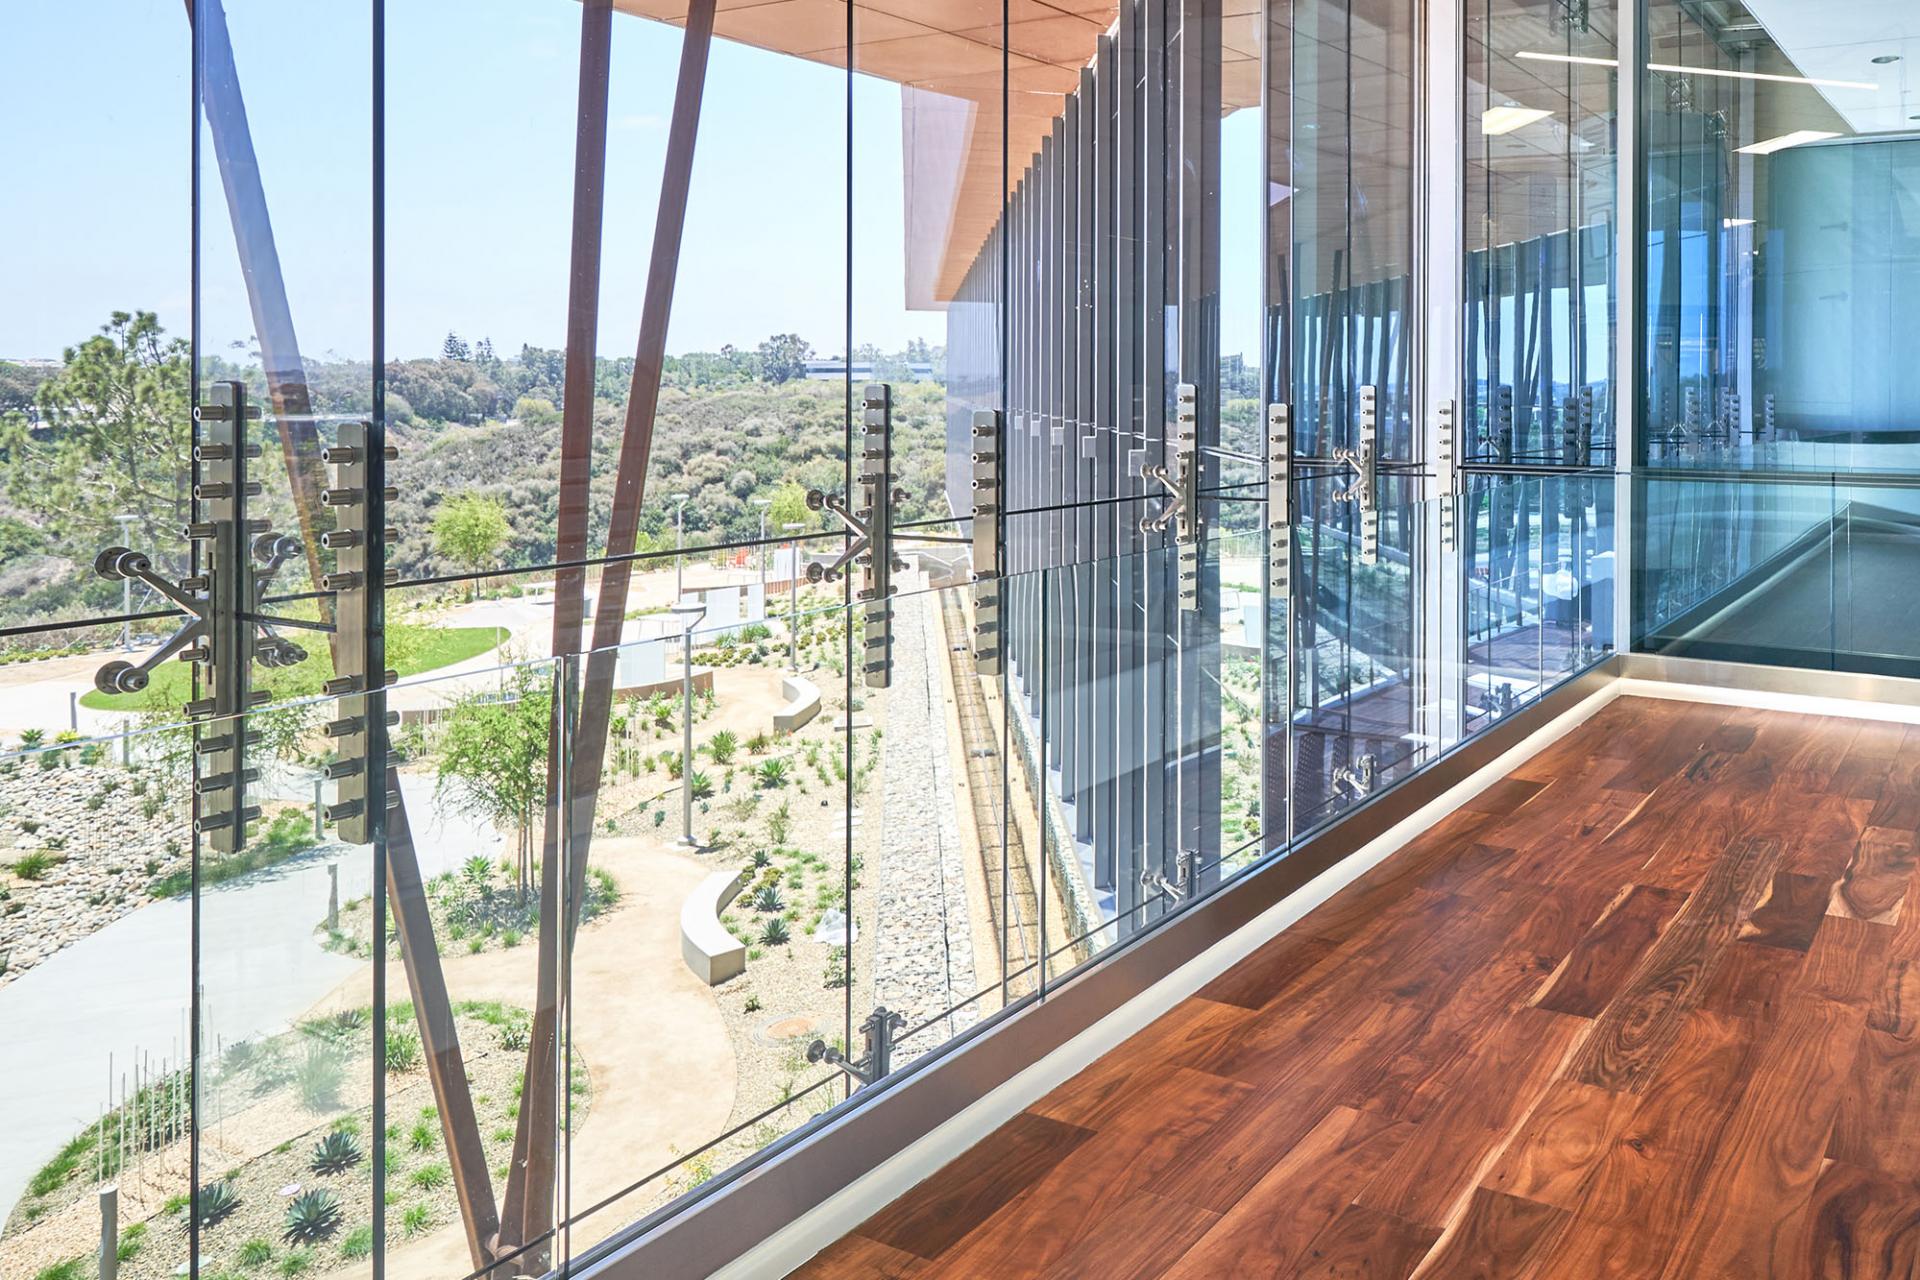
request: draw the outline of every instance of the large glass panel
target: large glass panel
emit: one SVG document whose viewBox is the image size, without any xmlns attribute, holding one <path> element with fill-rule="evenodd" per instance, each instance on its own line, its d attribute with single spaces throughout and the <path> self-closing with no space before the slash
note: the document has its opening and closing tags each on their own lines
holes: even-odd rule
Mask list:
<svg viewBox="0 0 1920 1280">
<path fill-rule="evenodd" d="M 1504 0 L 1472 0 L 1466 10 L 1464 393 L 1464 457 L 1481 463 L 1583 465 L 1610 462 L 1612 437 L 1614 230 L 1617 79 L 1614 5 L 1536 6 Z"/>
<path fill-rule="evenodd" d="M 1911 173 L 1918 163 L 1905 66 L 1920 20 L 1905 11 L 1840 22 L 1819 6 L 1795 0 L 1706 11 L 1665 0 L 1648 3 L 1649 62 L 1645 70 L 1647 174 L 1646 316 L 1649 332 L 1644 458 L 1652 465 L 1860 471 L 1912 470 L 1913 373 L 1899 358 L 1899 335 L 1910 329 L 1911 278 L 1920 265 L 1913 246 Z"/>
<path fill-rule="evenodd" d="M 188 1262 L 191 1208 L 191 887 L 194 868 L 193 812 L 183 765 L 192 758 L 193 731 L 163 718 L 120 735 L 80 737 L 51 724 L 8 733 L 0 757 L 0 843 L 6 849 L 0 895 L 0 1006 L 10 1028 L 0 1062 L 11 1087 L 7 1141 L 0 1145 L 0 1193 L 9 1252 L 22 1274 L 93 1275 L 103 1234 L 151 1275 L 174 1275 Z"/>
</svg>

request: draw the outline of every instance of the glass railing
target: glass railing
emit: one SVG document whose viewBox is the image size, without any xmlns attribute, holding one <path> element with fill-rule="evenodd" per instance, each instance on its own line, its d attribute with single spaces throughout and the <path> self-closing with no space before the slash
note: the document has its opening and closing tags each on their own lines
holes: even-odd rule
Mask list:
<svg viewBox="0 0 1920 1280">
<path fill-rule="evenodd" d="M 1920 538 L 1920 488 L 1833 476 L 1795 476 L 1792 480 L 1650 477 L 1639 482 L 1641 544 L 1636 558 L 1637 648 L 1672 656 L 1909 676 L 1920 674 L 1920 644 L 1908 595 L 1903 591 Z"/>
</svg>

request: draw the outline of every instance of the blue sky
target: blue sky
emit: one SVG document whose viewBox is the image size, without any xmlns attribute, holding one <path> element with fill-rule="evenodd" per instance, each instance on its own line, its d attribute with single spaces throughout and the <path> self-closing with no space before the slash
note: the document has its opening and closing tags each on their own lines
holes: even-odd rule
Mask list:
<svg viewBox="0 0 1920 1280">
<path fill-rule="evenodd" d="M 559 347 L 564 337 L 580 10 L 576 0 L 387 0 L 387 342 L 390 355 L 432 354 L 449 328 L 511 353 L 523 342 Z M 0 85 L 0 118 L 12 121 L 21 178 L 0 206 L 0 357 L 55 356 L 118 309 L 157 309 L 170 330 L 185 334 L 189 294 L 189 34 L 181 0 L 102 0 L 101 5 L 16 4 L 1 22 L 12 57 Z M 838 350 L 845 329 L 846 77 L 836 69 L 719 40 L 714 46 L 668 351 L 752 345 L 775 331 L 797 331 L 823 350 Z M 302 348 L 314 354 L 365 355 L 370 348 L 369 6 L 333 0 L 227 0 L 227 12 Z M 615 18 L 600 353 L 633 352 L 681 38 L 677 28 L 622 15 Z M 854 341 L 895 349 L 914 337 L 943 341 L 944 316 L 904 310 L 900 89 L 890 82 L 854 77 Z M 1258 114 L 1244 111 L 1226 121 L 1225 350 L 1257 349 L 1260 203 Z M 208 147 L 203 302 L 209 350 L 247 339 L 252 326 Z"/>
</svg>

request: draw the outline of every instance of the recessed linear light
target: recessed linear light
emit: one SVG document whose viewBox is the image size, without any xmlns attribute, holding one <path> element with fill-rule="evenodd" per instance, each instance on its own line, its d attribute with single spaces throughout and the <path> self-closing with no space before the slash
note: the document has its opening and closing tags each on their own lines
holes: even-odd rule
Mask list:
<svg viewBox="0 0 1920 1280">
<path fill-rule="evenodd" d="M 1835 80 L 1672 64 L 1648 63 L 1647 70 L 1744 80 L 1869 91 L 1878 91 L 1880 87 L 1877 83 Z M 1615 59 L 1526 51 L 1514 54 L 1517 59 L 1617 68 L 1619 62 Z"/>
<path fill-rule="evenodd" d="M 1551 110 L 1527 108 L 1516 104 L 1486 109 L 1482 114 L 1481 129 L 1484 136 L 1497 136 L 1507 134 L 1551 116 Z"/>
<path fill-rule="evenodd" d="M 1830 139 L 1840 136 L 1837 132 L 1814 130 L 1798 130 L 1736 149 L 1737 153 L 1763 156 L 1798 145 Z"/>
</svg>

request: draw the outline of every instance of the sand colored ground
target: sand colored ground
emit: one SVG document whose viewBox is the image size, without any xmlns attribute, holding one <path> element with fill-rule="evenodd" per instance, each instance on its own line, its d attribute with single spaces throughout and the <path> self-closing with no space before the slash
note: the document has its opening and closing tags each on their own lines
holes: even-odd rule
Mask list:
<svg viewBox="0 0 1920 1280">
<path fill-rule="evenodd" d="M 713 997 L 681 960 L 678 921 L 681 902 L 707 871 L 698 862 L 649 837 L 599 837 L 594 842 L 593 862 L 613 872 L 623 894 L 617 907 L 581 931 L 573 962 L 573 1045 L 588 1067 L 594 1098 L 591 1117 L 570 1152 L 571 1202 L 577 1211 L 623 1189 L 640 1176 L 721 1132 L 733 1108 L 735 1070 L 730 1042 Z M 524 1007 L 532 1004 L 537 948 L 527 944 L 513 950 L 447 958 L 446 977 L 453 1000 L 498 1000 Z M 390 1248 L 386 1273 L 395 1280 L 454 1280 L 472 1270 L 462 1229 L 457 1223 Z M 573 1228 L 575 1249 L 594 1242 L 627 1219 L 615 1207 Z M 364 981 L 356 977 L 315 1012 L 364 1001 Z M 405 990 L 395 990 L 390 1000 L 406 999 Z"/>
</svg>

